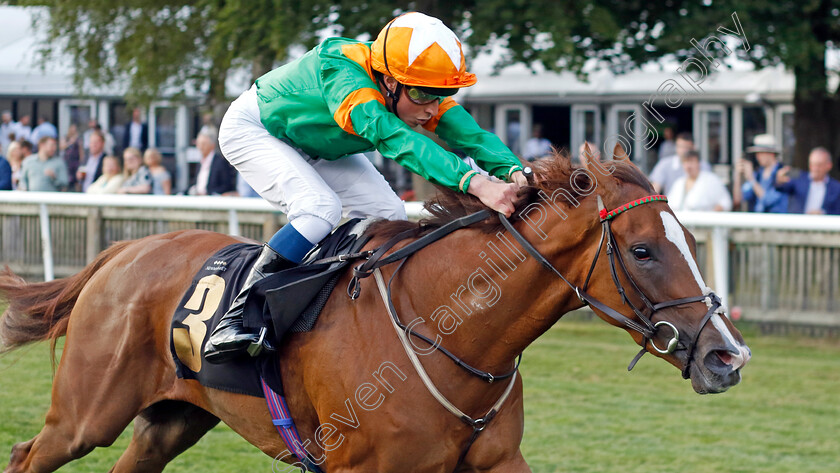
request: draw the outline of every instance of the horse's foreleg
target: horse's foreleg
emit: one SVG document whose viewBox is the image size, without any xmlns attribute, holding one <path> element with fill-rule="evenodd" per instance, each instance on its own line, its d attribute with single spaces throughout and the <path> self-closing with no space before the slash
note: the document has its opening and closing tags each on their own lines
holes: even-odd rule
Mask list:
<svg viewBox="0 0 840 473">
<path fill-rule="evenodd" d="M 466 467 L 459 470 L 459 473 L 475 473 L 479 472 L 484 473 L 530 473 L 532 471 L 525 461 L 521 451 L 517 451 L 516 455 L 512 458 L 501 462 L 488 469 L 477 469 L 470 467 Z"/>
<path fill-rule="evenodd" d="M 30 451 L 35 439 L 33 439 L 26 442 L 23 442 L 16 444 L 12 447 L 12 451 L 10 461 L 6 468 L 4 469 L 4 473 L 17 473 L 26 471 L 24 463 Z"/>
<path fill-rule="evenodd" d="M 218 423 L 219 419 L 206 411 L 190 404 L 173 401 L 162 401 L 146 409 L 135 418 L 133 437 L 128 447 L 111 471 L 115 473 L 157 473 L 163 471 L 166 465 L 178 455 L 193 445 L 208 431 Z"/>
<path fill-rule="evenodd" d="M 12 448 L 11 461 L 3 473 L 28 473 L 32 472 L 45 473 L 54 471 L 69 462 L 85 455 L 98 446 L 110 445 L 119 433 L 112 436 L 98 432 L 80 430 L 76 431 L 70 423 L 60 418 L 56 419 L 54 415 L 48 414 L 47 421 L 39 434 L 30 441 L 17 444 Z"/>
</svg>

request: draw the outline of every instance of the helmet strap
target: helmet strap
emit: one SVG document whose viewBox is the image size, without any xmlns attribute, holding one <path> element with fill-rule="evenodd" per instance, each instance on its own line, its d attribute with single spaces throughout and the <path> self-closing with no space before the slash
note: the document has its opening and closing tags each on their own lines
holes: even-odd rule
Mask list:
<svg viewBox="0 0 840 473">
<path fill-rule="evenodd" d="M 381 73 L 378 78 L 382 84 L 386 92 L 386 94 L 391 100 L 391 112 L 399 119 L 399 115 L 397 109 L 397 104 L 402 93 L 403 84 L 398 81 L 394 92 L 392 92 L 385 83 Z M 389 76 L 393 77 L 393 75 L 390 71 L 388 64 L 387 46 L 388 42 L 388 36 L 393 19 L 386 27 L 383 43 L 383 56 L 384 64 Z"/>
<path fill-rule="evenodd" d="M 389 107 L 388 106 L 390 112 L 391 112 L 399 118 L 399 115 L 397 109 L 397 104 L 402 94 L 402 90 L 404 85 L 398 81 L 394 91 L 391 91 L 386 83 L 385 83 L 383 74 L 377 72 L 376 76 L 377 80 L 385 91 L 386 96 L 392 101 Z"/>
</svg>

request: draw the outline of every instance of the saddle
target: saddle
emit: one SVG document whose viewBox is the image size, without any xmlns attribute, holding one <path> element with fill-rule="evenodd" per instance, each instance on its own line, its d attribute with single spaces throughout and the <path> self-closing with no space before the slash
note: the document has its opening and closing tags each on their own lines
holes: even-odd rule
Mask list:
<svg viewBox="0 0 840 473">
<path fill-rule="evenodd" d="M 262 377 L 275 392 L 282 392 L 282 385 L 271 355 L 256 360 L 246 357 L 217 365 L 207 363 L 203 356 L 203 346 L 240 290 L 261 249 L 261 245 L 238 243 L 223 248 L 210 257 L 195 276 L 190 287 L 182 299 L 172 319 L 170 350 L 176 365 L 177 377 L 184 379 L 196 379 L 204 386 L 263 398 Z M 289 332 L 304 332 L 312 329 L 343 269 L 354 260 L 352 256 L 360 250 L 369 239 L 362 234 L 373 220 L 352 219 L 332 232 L 323 242 L 313 249 L 301 265 L 270 276 L 256 284 L 250 292 L 245 307 L 245 323 L 260 327 L 269 327 L 269 335 L 276 344 Z"/>
<path fill-rule="evenodd" d="M 376 219 L 353 219 L 338 228 L 309 253 L 301 265 L 271 275 L 253 285 L 245 302 L 243 321 L 247 327 L 258 328 L 267 327 L 272 342 L 280 343 L 288 333 L 311 331 L 338 280 L 351 264 L 356 263 L 347 293 L 352 299 L 359 296 L 360 280 L 370 276 L 376 268 L 401 260 L 456 230 L 487 218 L 490 214 L 485 210 L 463 217 L 424 234 L 421 228 L 412 228 L 396 235 L 374 250 L 362 251 L 369 238 L 364 232 Z M 262 379 L 275 392 L 282 393 L 282 384 L 275 357 L 242 358 L 218 365 L 203 362 L 203 346 L 238 292 L 261 249 L 260 245 L 238 243 L 221 249 L 209 259 L 197 274 L 175 313 L 172 322 L 171 350 L 179 378 L 196 379 L 204 386 L 264 398 Z M 413 237 L 420 237 L 396 251 L 389 252 L 398 242 Z"/>
</svg>

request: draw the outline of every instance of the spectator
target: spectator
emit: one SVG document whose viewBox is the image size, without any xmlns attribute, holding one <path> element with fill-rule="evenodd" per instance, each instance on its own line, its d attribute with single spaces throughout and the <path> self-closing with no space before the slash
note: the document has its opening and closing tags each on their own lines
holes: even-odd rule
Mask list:
<svg viewBox="0 0 840 473">
<path fill-rule="evenodd" d="M 218 129 L 215 124 L 214 117 L 212 112 L 207 112 L 202 115 L 202 126 L 199 130 L 198 135 L 203 134 L 208 135 L 216 143 L 218 139 Z"/>
<path fill-rule="evenodd" d="M 755 153 L 759 168 L 755 171 L 752 161 L 745 159 L 739 159 L 736 165 L 736 170 L 733 188 L 740 188 L 743 201 L 747 202 L 749 211 L 769 213 L 786 213 L 788 206 L 788 196 L 775 188 L 776 176 L 782 166 L 777 159 L 780 152 L 773 135 L 761 134 L 754 137 L 754 145 L 747 149 L 747 153 Z M 740 186 L 742 177 L 745 182 Z"/>
<path fill-rule="evenodd" d="M 260 197 L 258 193 L 249 185 L 241 175 L 242 174 L 237 173 L 237 180 L 236 191 L 239 196 L 251 198 Z"/>
<path fill-rule="evenodd" d="M 532 161 L 550 155 L 552 152 L 552 146 L 550 141 L 542 136 L 542 124 L 534 124 L 532 128 L 532 137 L 526 141 L 523 154 L 523 158 L 528 161 Z"/>
<path fill-rule="evenodd" d="M 6 110 L 0 114 L 0 148 L 4 150 L 8 150 L 9 146 L 15 139 L 14 137 L 10 137 L 10 134 L 14 134 L 15 128 L 15 123 L 12 119 L 12 115 L 10 111 Z"/>
<path fill-rule="evenodd" d="M 809 174 L 799 173 L 795 176 L 791 176 L 791 169 L 787 165 L 777 172 L 776 181 L 776 188 L 780 191 L 789 195 L 789 203 L 788 212 L 796 213 L 840 215 L 840 182 L 828 176 L 832 166 L 831 154 L 825 147 L 818 147 L 813 149 L 809 155 Z"/>
<path fill-rule="evenodd" d="M 15 123 L 13 131 L 15 135 L 15 139 L 20 140 L 24 140 L 32 142 L 31 135 L 32 130 L 31 125 L 31 119 L 30 115 L 23 115 L 17 123 Z"/>
<path fill-rule="evenodd" d="M 732 201 L 728 191 L 719 177 L 711 171 L 701 171 L 699 152 L 691 149 L 682 159 L 682 166 L 685 174 L 675 181 L 667 195 L 669 204 L 673 210 L 720 211 L 728 211 L 732 209 Z"/>
<path fill-rule="evenodd" d="M 78 128 L 75 123 L 71 123 L 68 128 L 67 135 L 62 138 L 60 145 L 61 153 L 67 167 L 70 180 L 69 185 L 69 189 L 76 189 L 78 181 L 76 177 L 83 153 L 82 140 L 78 133 Z"/>
<path fill-rule="evenodd" d="M 90 133 L 89 144 L 89 148 L 84 165 L 80 166 L 77 172 L 76 178 L 81 184 L 81 191 L 86 192 L 88 187 L 97 179 L 102 175 L 102 159 L 105 154 L 104 148 L 105 146 L 105 138 L 101 131 L 95 129 Z"/>
<path fill-rule="evenodd" d="M 30 137 L 30 141 L 34 142 L 38 142 L 41 138 L 46 136 L 58 139 L 58 132 L 56 128 L 53 124 L 49 122 L 45 116 L 39 114 L 38 120 L 38 124 L 31 132 Z"/>
<path fill-rule="evenodd" d="M 17 141 L 12 141 L 9 145 L 6 155 L 6 159 L 10 166 L 11 175 L 10 176 L 12 190 L 17 190 L 20 179 L 21 168 L 24 157 L 22 145 Z"/>
<path fill-rule="evenodd" d="M 19 140 L 18 142 L 20 146 L 22 159 L 26 158 L 33 154 L 33 147 L 32 143 L 27 140 Z"/>
<path fill-rule="evenodd" d="M 88 122 L 87 127 L 83 134 L 83 144 L 85 152 L 88 152 L 90 148 L 90 138 L 92 134 L 99 126 L 95 118 L 90 118 Z"/>
<path fill-rule="evenodd" d="M 113 155 L 108 155 L 103 158 L 102 175 L 87 188 L 86 193 L 93 194 L 112 194 L 117 193 L 124 181 L 124 177 L 121 173 L 119 159 Z"/>
<path fill-rule="evenodd" d="M 68 183 L 67 169 L 63 160 L 56 155 L 57 147 L 56 139 L 51 137 L 42 137 L 39 143 L 39 150 L 37 154 L 29 156 L 23 161 L 20 182 L 20 190 L 48 192 L 53 191 L 59 191 L 66 187 Z"/>
<path fill-rule="evenodd" d="M 124 150 L 130 147 L 138 149 L 141 153 L 145 151 L 148 146 L 148 124 L 142 121 L 142 111 L 139 107 L 132 110 L 132 119 L 125 125 L 125 129 L 123 134 L 122 147 Z"/>
<path fill-rule="evenodd" d="M 101 126 L 97 124 L 95 130 L 100 132 L 104 138 L 104 146 L 103 148 L 106 154 L 113 155 L 115 147 L 115 140 L 113 136 L 110 132 L 103 130 Z"/>
<path fill-rule="evenodd" d="M 199 133 L 196 140 L 196 145 L 201 155 L 200 168 L 195 180 L 194 185 L 190 187 L 189 195 L 218 195 L 231 194 L 236 191 L 236 172 L 230 164 L 216 149 L 216 143 L 212 135 Z"/>
<path fill-rule="evenodd" d="M 148 148 L 144 154 L 144 163 L 148 169 L 151 177 L 152 194 L 159 195 L 167 195 L 171 194 L 172 184 L 171 176 L 167 169 L 162 164 L 162 157 L 159 151 L 153 148 Z"/>
<path fill-rule="evenodd" d="M 669 156 L 662 157 L 651 172 L 649 177 L 652 184 L 657 193 L 663 193 L 667 194 L 673 184 L 676 180 L 684 175 L 684 172 L 681 160 L 688 152 L 694 149 L 694 144 L 693 137 L 690 133 L 684 132 L 677 135 L 675 144 L 676 154 Z M 708 171 L 712 170 L 707 162 L 701 162 L 701 170 Z"/>
<path fill-rule="evenodd" d="M 115 141 L 111 133 L 104 131 L 99 123 L 94 119 L 90 119 L 88 123 L 88 128 L 83 135 L 83 141 L 85 152 L 90 152 L 90 138 L 95 132 L 99 132 L 103 139 L 104 144 L 103 149 L 105 153 L 110 155 L 113 154 Z"/>
<path fill-rule="evenodd" d="M 674 128 L 672 124 L 667 124 L 663 130 L 663 140 L 659 146 L 658 155 L 659 159 L 673 156 L 677 154 L 675 141 Z"/>
<path fill-rule="evenodd" d="M 12 183 L 12 169 L 10 165 L 9 161 L 0 154 L 0 190 L 13 190 Z M 2 148 L 0 148 L 0 153 L 2 152 Z"/>
<path fill-rule="evenodd" d="M 143 164 L 142 156 L 140 152 L 137 148 L 130 147 L 125 149 L 123 153 L 124 167 L 124 181 L 118 191 L 121 194 L 149 194 L 152 189 L 152 179 L 149 170 Z"/>
<path fill-rule="evenodd" d="M 520 149 L 520 142 L 519 140 L 521 132 L 521 125 L 518 119 L 513 119 L 508 123 L 507 128 L 507 143 L 510 149 L 514 154 L 519 155 Z"/>
</svg>

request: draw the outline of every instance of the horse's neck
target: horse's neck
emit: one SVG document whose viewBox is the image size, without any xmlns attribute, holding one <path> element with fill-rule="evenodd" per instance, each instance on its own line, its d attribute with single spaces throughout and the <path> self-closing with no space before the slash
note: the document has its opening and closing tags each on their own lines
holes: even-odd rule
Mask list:
<svg viewBox="0 0 840 473">
<path fill-rule="evenodd" d="M 424 326 L 417 329 L 430 336 L 441 335 L 444 346 L 478 368 L 496 373 L 509 371 L 513 359 L 568 311 L 581 306 L 573 291 L 531 257 L 507 232 L 485 233 L 475 230 L 464 230 L 447 237 L 414 257 L 404 270 L 405 274 L 398 276 L 404 283 L 403 303 L 409 304 L 415 311 L 414 317 L 422 317 Z M 570 251 L 583 240 L 583 232 L 533 244 L 562 271 L 571 269 L 571 262 L 580 256 L 581 250 Z M 518 229 L 532 242 L 535 237 L 521 222 Z"/>
</svg>

